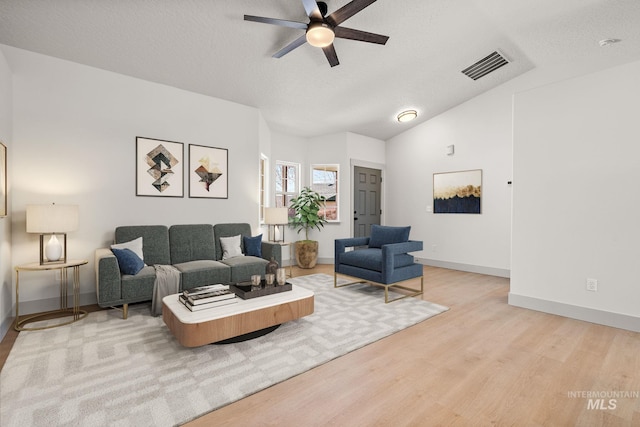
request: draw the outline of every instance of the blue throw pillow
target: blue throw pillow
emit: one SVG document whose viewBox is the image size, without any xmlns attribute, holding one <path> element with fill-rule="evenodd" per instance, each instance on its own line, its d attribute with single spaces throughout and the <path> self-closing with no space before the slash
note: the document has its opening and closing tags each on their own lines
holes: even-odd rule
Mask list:
<svg viewBox="0 0 640 427">
<path fill-rule="evenodd" d="M 244 236 L 243 241 L 245 251 L 245 255 L 249 256 L 262 257 L 261 248 L 262 238 L 262 234 L 254 237 L 250 237 Z"/>
<path fill-rule="evenodd" d="M 402 227 L 398 227 L 375 225 L 371 225 L 371 234 L 369 242 L 369 248 L 380 248 L 386 244 L 400 243 L 407 242 L 409 238 L 410 226 Z"/>
<path fill-rule="evenodd" d="M 144 261 L 130 249 L 112 249 L 112 251 L 116 257 L 118 261 L 119 266 L 121 273 L 131 275 L 136 275 L 139 271 L 143 269 L 144 265 Z"/>
</svg>

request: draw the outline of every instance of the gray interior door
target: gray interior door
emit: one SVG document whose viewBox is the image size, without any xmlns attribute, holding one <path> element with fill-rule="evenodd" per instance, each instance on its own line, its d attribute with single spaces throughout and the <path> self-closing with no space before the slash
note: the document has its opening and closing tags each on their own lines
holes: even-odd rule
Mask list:
<svg viewBox="0 0 640 427">
<path fill-rule="evenodd" d="M 381 214 L 381 170 L 355 166 L 354 171 L 354 224 L 353 228 L 354 232 L 354 237 L 365 237 L 370 236 L 371 224 L 380 224 Z"/>
</svg>

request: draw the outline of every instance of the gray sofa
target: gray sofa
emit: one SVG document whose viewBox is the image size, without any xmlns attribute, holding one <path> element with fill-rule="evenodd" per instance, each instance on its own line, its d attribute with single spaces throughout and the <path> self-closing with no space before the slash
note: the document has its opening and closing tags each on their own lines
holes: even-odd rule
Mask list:
<svg viewBox="0 0 640 427">
<path fill-rule="evenodd" d="M 266 266 L 272 257 L 282 266 L 281 245 L 267 242 L 261 242 L 262 258 L 254 256 L 239 256 L 222 260 L 221 237 L 244 236 L 251 237 L 251 227 L 245 223 L 234 224 L 197 224 L 165 226 L 159 225 L 124 226 L 116 227 L 114 243 L 118 244 L 142 237 L 144 261 L 144 267 L 135 275 L 122 274 L 116 258 L 110 248 L 96 249 L 95 256 L 96 288 L 98 304 L 101 308 L 123 305 L 123 318 L 127 318 L 128 304 L 152 300 L 155 278 L 155 264 L 172 265 L 180 271 L 180 291 L 207 284 L 241 282 L 250 280 L 251 275 L 257 274 L 264 275 Z M 241 238 L 241 244 L 245 254 L 245 249 Z"/>
</svg>

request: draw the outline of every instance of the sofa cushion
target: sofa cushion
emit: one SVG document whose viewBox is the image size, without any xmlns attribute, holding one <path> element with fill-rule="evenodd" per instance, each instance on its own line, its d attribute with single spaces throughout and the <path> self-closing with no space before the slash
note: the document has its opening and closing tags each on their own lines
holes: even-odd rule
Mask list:
<svg viewBox="0 0 640 427">
<path fill-rule="evenodd" d="M 381 248 L 383 245 L 397 243 L 403 243 L 408 241 L 410 232 L 410 226 L 401 227 L 383 226 L 375 224 L 371 226 L 371 233 L 369 243 L 369 248 Z"/>
<path fill-rule="evenodd" d="M 229 266 L 231 271 L 231 282 L 249 282 L 252 275 L 264 275 L 268 261 L 261 258 L 250 256 L 245 256 L 243 257 L 237 257 L 226 259 L 221 262 Z"/>
<path fill-rule="evenodd" d="M 262 244 L 262 234 L 254 237 L 247 236 L 243 236 L 244 254 L 248 256 L 252 256 L 262 258 L 261 248 Z"/>
<path fill-rule="evenodd" d="M 220 283 L 225 284 L 231 282 L 231 273 L 228 266 L 218 261 L 208 260 L 197 260 L 176 264 L 173 266 L 181 272 L 181 290 L 187 290 L 199 286 Z"/>
<path fill-rule="evenodd" d="M 119 268 L 122 274 L 135 275 L 143 269 L 144 263 L 136 253 L 126 247 L 125 249 L 112 249 L 113 253 L 117 259 Z"/>
<path fill-rule="evenodd" d="M 216 251 L 216 259 L 221 261 L 223 252 L 220 242 L 220 238 L 225 237 L 230 237 L 238 235 L 245 236 L 252 236 L 252 231 L 250 225 L 247 223 L 224 223 L 220 224 L 214 224 L 214 240 Z"/>
<path fill-rule="evenodd" d="M 244 255 L 242 251 L 241 242 L 241 235 L 237 235 L 230 237 L 221 237 L 220 242 L 222 249 L 222 258 L 223 260 L 240 256 Z"/>
<path fill-rule="evenodd" d="M 147 301 L 151 299 L 150 297 L 152 294 L 156 275 L 155 272 L 155 268 L 151 266 L 145 266 L 137 275 L 122 275 L 121 279 L 122 289 L 122 299 L 128 302 Z"/>
<path fill-rule="evenodd" d="M 340 255 L 340 264 L 349 265 L 365 269 L 381 272 L 382 270 L 382 250 L 375 248 L 365 248 L 346 252 Z M 414 256 L 407 254 L 398 254 L 393 257 L 394 261 L 394 268 L 404 267 L 414 263 Z"/>
<path fill-rule="evenodd" d="M 171 264 L 170 255 L 168 227 L 161 225 L 144 225 L 140 226 L 120 226 L 115 229 L 115 243 L 118 244 L 130 241 L 140 237 L 143 239 L 143 261 L 148 265 L 162 264 L 167 265 Z"/>
<path fill-rule="evenodd" d="M 112 250 L 115 249 L 128 249 L 138 256 L 144 263 L 143 246 L 143 240 L 142 236 L 137 238 L 130 241 L 117 244 L 113 244 L 110 246 Z"/>
<path fill-rule="evenodd" d="M 210 224 L 184 224 L 182 225 L 174 225 L 169 228 L 171 263 L 178 264 L 198 260 L 215 260 L 216 258 L 213 231 L 213 226 Z"/>
</svg>

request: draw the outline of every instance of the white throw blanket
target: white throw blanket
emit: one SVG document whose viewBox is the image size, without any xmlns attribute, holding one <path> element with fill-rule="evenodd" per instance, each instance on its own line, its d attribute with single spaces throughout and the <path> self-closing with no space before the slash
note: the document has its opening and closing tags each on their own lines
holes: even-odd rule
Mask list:
<svg viewBox="0 0 640 427">
<path fill-rule="evenodd" d="M 158 316 L 162 314 L 162 300 L 165 296 L 177 293 L 179 292 L 180 276 L 180 271 L 170 265 L 154 265 L 156 273 L 156 278 L 154 284 L 151 313 L 155 316 Z"/>
</svg>

